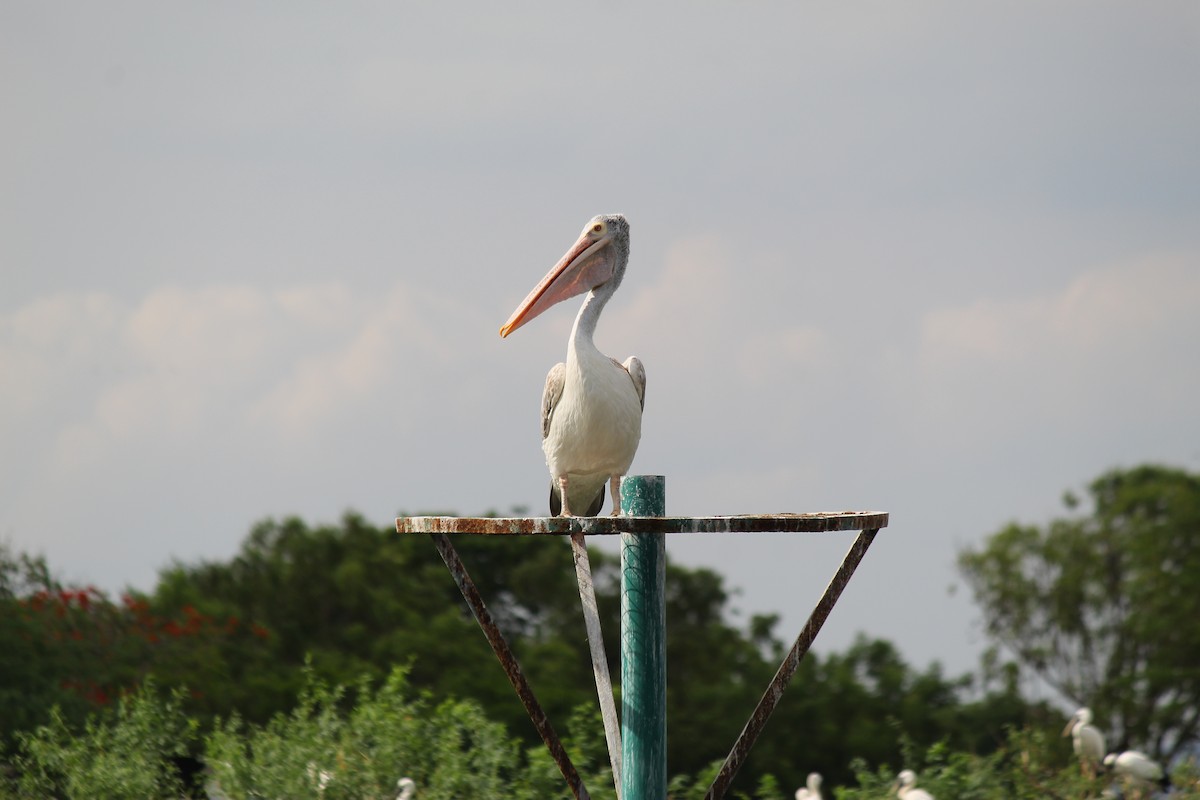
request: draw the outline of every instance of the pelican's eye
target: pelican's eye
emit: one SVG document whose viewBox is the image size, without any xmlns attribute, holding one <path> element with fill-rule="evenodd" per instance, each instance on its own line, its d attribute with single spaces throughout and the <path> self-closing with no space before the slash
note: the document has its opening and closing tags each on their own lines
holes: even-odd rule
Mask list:
<svg viewBox="0 0 1200 800">
<path fill-rule="evenodd" d="M 604 221 L 596 221 L 591 227 L 591 233 L 595 235 L 599 235 L 604 233 L 606 227 Z"/>
</svg>

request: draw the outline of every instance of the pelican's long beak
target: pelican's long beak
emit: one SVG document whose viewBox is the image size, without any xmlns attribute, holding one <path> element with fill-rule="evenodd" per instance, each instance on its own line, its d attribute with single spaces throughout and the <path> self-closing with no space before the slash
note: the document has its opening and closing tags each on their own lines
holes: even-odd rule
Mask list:
<svg viewBox="0 0 1200 800">
<path fill-rule="evenodd" d="M 516 309 L 505 324 L 500 329 L 500 336 L 505 337 L 555 304 L 574 297 L 600 285 L 612 277 L 614 268 L 612 258 L 608 256 L 608 236 L 593 238 L 586 230 L 576 242 Z"/>
<path fill-rule="evenodd" d="M 1065 737 L 1070 735 L 1075 724 L 1077 720 L 1077 716 L 1073 715 L 1068 721 L 1066 726 L 1063 731 L 1062 736 Z"/>
</svg>

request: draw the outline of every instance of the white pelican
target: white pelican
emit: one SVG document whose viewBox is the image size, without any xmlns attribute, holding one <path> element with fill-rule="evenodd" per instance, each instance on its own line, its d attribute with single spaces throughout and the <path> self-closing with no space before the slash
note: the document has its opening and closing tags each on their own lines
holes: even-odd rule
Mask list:
<svg viewBox="0 0 1200 800">
<path fill-rule="evenodd" d="M 906 800 L 933 800 L 933 796 L 924 790 L 915 787 L 916 779 L 916 774 L 911 770 L 906 769 L 899 773 L 895 783 L 897 796 Z"/>
<path fill-rule="evenodd" d="M 1105 742 L 1103 734 L 1091 724 L 1093 718 L 1091 710 L 1085 706 L 1077 710 L 1069 720 L 1063 732 L 1063 736 L 1073 736 L 1073 749 L 1076 755 L 1080 759 L 1082 768 L 1090 774 L 1094 775 L 1095 768 L 1101 763 L 1105 753 Z"/>
<path fill-rule="evenodd" d="M 1164 781 L 1164 772 L 1161 766 L 1144 753 L 1130 749 L 1119 754 L 1111 753 L 1105 756 L 1103 763 L 1111 769 L 1112 773 L 1132 790 L 1139 792 L 1150 789 Z"/>
<path fill-rule="evenodd" d="M 600 313 L 621 283 L 629 257 L 629 225 L 621 214 L 592 217 L 570 249 L 529 294 L 499 331 L 503 338 L 555 304 L 586 292 L 587 296 L 574 322 L 565 363 L 557 363 L 548 374 L 542 400 L 542 425 L 543 447 L 551 477 L 550 504 L 552 514 L 596 516 L 603 507 L 605 482 L 611 483 L 614 516 L 621 511 L 619 480 L 627 472 L 639 445 L 646 379 L 644 367 L 636 357 L 629 357 L 623 364 L 599 352 L 592 340 Z"/>
<path fill-rule="evenodd" d="M 822 800 L 820 788 L 823 779 L 819 773 L 813 772 L 807 776 L 806 786 L 798 789 L 795 794 L 795 800 Z"/>
<path fill-rule="evenodd" d="M 407 777 L 403 777 L 398 780 L 396 788 L 399 790 L 395 800 L 411 800 L 415 792 L 416 786 L 414 781 Z"/>
</svg>

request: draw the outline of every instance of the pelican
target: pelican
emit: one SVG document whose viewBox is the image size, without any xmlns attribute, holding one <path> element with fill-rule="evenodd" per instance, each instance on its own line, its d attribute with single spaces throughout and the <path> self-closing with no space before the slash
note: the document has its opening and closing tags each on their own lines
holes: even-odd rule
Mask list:
<svg viewBox="0 0 1200 800">
<path fill-rule="evenodd" d="M 398 793 L 395 800 L 411 800 L 415 792 L 416 786 L 414 781 L 407 777 L 403 777 L 398 780 L 397 785 Z"/>
<path fill-rule="evenodd" d="M 806 786 L 798 789 L 795 794 L 795 800 L 822 800 L 822 796 L 820 791 L 820 787 L 823 779 L 819 773 L 813 772 L 808 775 L 807 779 Z"/>
<path fill-rule="evenodd" d="M 1138 793 L 1151 789 L 1157 784 L 1165 784 L 1165 776 L 1161 765 L 1142 752 L 1130 749 L 1119 754 L 1111 753 L 1105 756 L 1103 763 L 1131 790 Z"/>
<path fill-rule="evenodd" d="M 895 782 L 896 792 L 897 796 L 905 800 L 933 800 L 933 796 L 924 790 L 915 787 L 916 779 L 916 774 L 911 770 L 906 769 L 899 773 Z"/>
<path fill-rule="evenodd" d="M 583 293 L 588 293 L 577 315 L 568 344 L 566 360 L 555 365 L 547 376 L 542 401 L 542 444 L 551 478 L 550 504 L 551 514 L 597 516 L 603 507 L 605 482 L 610 483 L 613 500 L 612 515 L 620 514 L 620 478 L 628 471 L 640 440 L 646 376 L 642 363 L 634 356 L 621 363 L 599 352 L 592 339 L 601 312 L 620 284 L 629 258 L 629 227 L 624 215 L 614 214 L 592 217 L 575 243 L 525 299 L 499 331 L 505 337 L 552 306 Z"/>
<path fill-rule="evenodd" d="M 1094 770 L 1104 757 L 1105 751 L 1105 742 L 1103 734 L 1091 724 L 1093 718 L 1091 710 L 1086 707 L 1081 707 L 1072 715 L 1063 731 L 1063 736 L 1072 736 L 1074 753 L 1079 758 L 1084 771 L 1094 776 Z"/>
</svg>

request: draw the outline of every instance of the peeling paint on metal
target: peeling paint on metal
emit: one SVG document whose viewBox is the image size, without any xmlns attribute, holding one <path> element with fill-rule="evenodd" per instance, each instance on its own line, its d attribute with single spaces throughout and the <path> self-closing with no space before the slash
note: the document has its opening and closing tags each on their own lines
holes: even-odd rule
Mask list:
<svg viewBox="0 0 1200 800">
<path fill-rule="evenodd" d="M 614 535 L 624 533 L 822 533 L 844 531 L 878 530 L 888 525 L 888 513 L 844 511 L 794 514 L 682 517 L 603 516 L 599 517 L 512 517 L 508 518 L 423 516 L 396 518 L 397 532 L 404 534 L 540 535 Z"/>
</svg>

